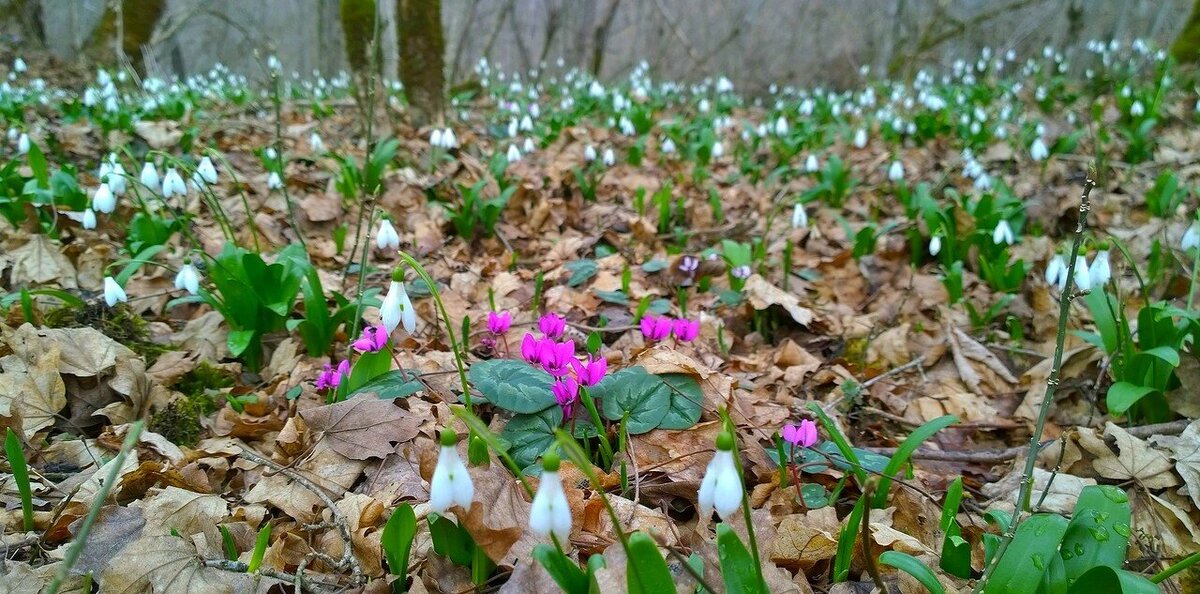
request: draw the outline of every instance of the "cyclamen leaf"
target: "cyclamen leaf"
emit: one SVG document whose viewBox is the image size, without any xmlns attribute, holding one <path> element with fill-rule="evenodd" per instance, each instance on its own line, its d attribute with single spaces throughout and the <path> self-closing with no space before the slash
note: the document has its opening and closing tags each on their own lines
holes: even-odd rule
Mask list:
<svg viewBox="0 0 1200 594">
<path fill-rule="evenodd" d="M 645 433 L 657 428 L 667 414 L 670 405 L 671 391 L 660 378 L 648 372 L 639 365 L 621 370 L 607 377 L 598 385 L 591 389 L 592 396 L 601 402 L 603 417 L 613 421 L 620 421 L 628 412 L 629 416 L 627 428 L 629 434 L 634 435 Z"/>
<path fill-rule="evenodd" d="M 539 412 L 556 405 L 551 389 L 554 380 L 550 375 L 523 362 L 510 359 L 494 359 L 473 364 L 469 369 L 470 382 L 483 394 L 487 401 L 498 407 L 515 413 L 530 414 Z"/>
</svg>

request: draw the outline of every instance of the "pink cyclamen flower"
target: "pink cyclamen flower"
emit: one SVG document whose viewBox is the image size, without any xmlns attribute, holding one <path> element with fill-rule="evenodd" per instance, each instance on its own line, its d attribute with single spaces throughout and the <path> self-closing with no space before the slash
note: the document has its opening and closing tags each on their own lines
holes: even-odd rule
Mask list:
<svg viewBox="0 0 1200 594">
<path fill-rule="evenodd" d="M 672 329 L 672 321 L 670 317 L 648 315 L 643 317 L 640 323 L 642 333 L 647 340 L 654 341 L 658 341 L 663 340 L 670 336 Z"/>
<path fill-rule="evenodd" d="M 540 361 L 544 370 L 555 377 L 564 377 L 571 369 L 571 364 L 576 361 L 575 356 L 575 345 L 573 341 L 568 340 L 561 342 L 557 342 L 547 339 L 542 342 L 539 352 Z"/>
<path fill-rule="evenodd" d="M 699 321 L 695 321 L 682 318 L 674 320 L 672 330 L 676 339 L 682 342 L 689 342 L 697 338 L 699 331 Z"/>
<path fill-rule="evenodd" d="M 372 353 L 380 351 L 387 345 L 388 339 L 388 334 L 384 326 L 382 324 L 375 326 L 369 326 L 364 329 L 360 338 L 352 343 L 352 347 L 357 351 L 361 353 Z"/>
<path fill-rule="evenodd" d="M 540 318 L 538 324 L 539 329 L 546 337 L 556 339 L 563 335 L 565 328 L 565 318 L 555 313 L 547 313 Z"/>
<path fill-rule="evenodd" d="M 324 365 L 323 371 L 318 376 L 316 382 L 316 387 L 318 391 L 322 391 L 337 388 L 344 376 L 350 375 L 350 367 L 349 360 L 343 360 L 335 369 L 328 363 Z"/>
<path fill-rule="evenodd" d="M 556 381 L 551 388 L 557 403 L 562 409 L 564 423 L 573 417 L 574 413 L 574 409 L 578 401 L 578 390 L 579 386 L 575 380 L 569 377 L 563 377 Z"/>
<path fill-rule="evenodd" d="M 540 346 L 543 341 L 537 338 L 531 333 L 526 333 L 523 339 L 521 347 L 522 358 L 527 362 L 533 365 L 540 364 L 540 355 L 539 357 Z"/>
<path fill-rule="evenodd" d="M 607 370 L 607 362 L 605 358 L 601 357 L 593 358 L 589 356 L 586 362 L 581 362 L 577 360 L 572 360 L 571 364 L 574 369 L 578 383 L 583 386 L 592 386 L 601 382 Z"/>
<path fill-rule="evenodd" d="M 494 335 L 502 335 L 508 332 L 511 325 L 511 314 L 507 311 L 502 312 L 489 312 L 487 320 L 487 330 Z"/>
<path fill-rule="evenodd" d="M 783 428 L 781 433 L 784 440 L 794 445 L 807 448 L 812 446 L 817 442 L 818 438 L 816 424 L 811 420 L 805 419 L 800 422 L 799 426 L 793 425 L 787 425 Z"/>
</svg>

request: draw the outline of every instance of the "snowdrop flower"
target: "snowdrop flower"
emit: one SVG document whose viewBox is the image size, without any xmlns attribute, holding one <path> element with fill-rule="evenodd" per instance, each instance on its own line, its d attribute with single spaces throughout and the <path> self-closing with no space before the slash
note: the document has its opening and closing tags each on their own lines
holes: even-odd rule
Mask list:
<svg viewBox="0 0 1200 594">
<path fill-rule="evenodd" d="M 1059 254 L 1055 254 L 1048 263 L 1046 268 L 1045 277 L 1046 282 L 1052 286 L 1056 286 L 1060 291 L 1064 289 L 1068 281 L 1067 274 L 1067 266 L 1063 257 Z"/>
<path fill-rule="evenodd" d="M 1091 278 L 1086 260 L 1083 255 L 1078 255 L 1075 262 L 1074 283 L 1079 291 L 1087 291 L 1091 289 Z"/>
<path fill-rule="evenodd" d="M 27 133 L 22 133 L 19 137 L 17 143 L 17 149 L 19 155 L 23 155 L 27 154 L 30 149 L 30 139 Z"/>
<path fill-rule="evenodd" d="M 864 128 L 860 128 L 856 131 L 853 142 L 855 148 L 861 149 L 865 147 L 867 143 L 868 137 L 867 132 Z"/>
<path fill-rule="evenodd" d="M 197 167 L 196 172 L 207 184 L 216 184 L 218 179 L 216 170 L 211 160 L 208 156 L 204 156 Z"/>
<path fill-rule="evenodd" d="M 529 527 L 535 534 L 543 536 L 550 535 L 561 541 L 569 540 L 571 529 L 571 513 L 558 470 L 560 463 L 558 455 L 552 451 L 544 455 L 542 461 L 543 472 L 529 512 Z"/>
<path fill-rule="evenodd" d="M 706 98 L 700 101 L 698 106 L 700 113 L 707 113 L 710 109 L 710 101 Z"/>
<path fill-rule="evenodd" d="M 722 157 L 724 153 L 724 149 L 723 145 L 720 141 L 716 141 L 713 145 L 711 149 L 711 155 L 713 159 Z"/>
<path fill-rule="evenodd" d="M 437 462 L 431 481 L 429 506 L 432 511 L 441 514 L 456 505 L 468 511 L 472 504 L 474 493 L 473 482 L 467 469 L 456 449 L 457 435 L 449 429 L 442 429 L 440 441 L 441 445 Z"/>
<path fill-rule="evenodd" d="M 507 151 L 506 156 L 507 161 L 511 164 L 517 162 L 521 160 L 521 153 L 518 148 L 514 144 L 510 144 Z"/>
<path fill-rule="evenodd" d="M 121 286 L 110 276 L 105 276 L 103 283 L 103 291 L 105 302 L 110 308 L 115 306 L 119 302 L 127 302 L 127 295 Z"/>
<path fill-rule="evenodd" d="M 740 507 L 744 494 L 744 488 L 736 468 L 733 449 L 734 445 L 733 436 L 723 431 L 716 439 L 717 451 L 708 466 L 698 492 L 698 502 L 702 517 L 710 517 L 714 507 L 722 520 L 726 519 Z"/>
<path fill-rule="evenodd" d="M 267 186 L 269 190 L 278 190 L 283 188 L 283 183 L 279 173 L 275 171 L 271 171 L 268 176 L 267 181 Z"/>
<path fill-rule="evenodd" d="M 459 143 L 457 138 L 453 131 L 449 128 L 445 128 L 443 131 L 442 140 L 444 148 L 449 149 L 453 149 L 458 147 Z"/>
<path fill-rule="evenodd" d="M 789 128 L 787 120 L 781 115 L 776 121 L 774 125 L 774 131 L 777 136 L 785 136 L 789 133 Z"/>
<path fill-rule="evenodd" d="M 667 154 L 672 154 L 676 152 L 676 146 L 673 140 L 669 137 L 661 144 L 661 149 L 662 153 Z"/>
<path fill-rule="evenodd" d="M 163 177 L 162 182 L 162 194 L 164 198 L 169 198 L 175 195 L 182 196 L 187 194 L 186 187 L 181 177 L 175 168 L 169 168 Z"/>
<path fill-rule="evenodd" d="M 200 277 L 196 268 L 190 263 L 185 263 L 179 270 L 174 280 L 174 287 L 178 290 L 186 290 L 190 295 L 198 295 Z"/>
<path fill-rule="evenodd" d="M 805 171 L 809 173 L 813 173 L 819 171 L 819 162 L 815 155 L 809 154 L 805 162 Z"/>
<path fill-rule="evenodd" d="M 101 183 L 92 198 L 92 207 L 95 211 L 107 214 L 112 213 L 115 209 L 117 201 L 115 196 L 111 191 L 108 183 Z"/>
<path fill-rule="evenodd" d="M 90 208 L 87 208 L 82 215 L 81 223 L 83 228 L 87 230 L 95 229 L 97 225 L 97 219 L 94 210 Z"/>
<path fill-rule="evenodd" d="M 1089 278 L 1091 286 L 1099 287 L 1107 284 L 1111 277 L 1111 269 L 1108 249 L 1099 251 L 1088 269 Z"/>
<path fill-rule="evenodd" d="M 441 130 L 436 128 L 432 131 L 429 142 L 431 146 L 441 148 L 443 145 L 443 135 Z"/>
<path fill-rule="evenodd" d="M 27 71 L 27 64 L 22 58 L 18 57 L 13 61 L 13 71 L 16 73 L 23 73 Z"/>
<path fill-rule="evenodd" d="M 1041 137 L 1035 139 L 1030 148 L 1030 156 L 1035 161 L 1044 161 L 1049 155 L 1048 149 L 1044 141 Z"/>
<path fill-rule="evenodd" d="M 399 249 L 399 237 L 394 227 L 389 219 L 383 218 L 380 222 L 376 236 L 376 245 L 381 251 L 388 248 L 395 249 Z"/>
<path fill-rule="evenodd" d="M 792 218 L 792 225 L 793 229 L 800 228 L 807 228 L 809 223 L 807 213 L 803 203 L 796 203 L 793 209 Z"/>
<path fill-rule="evenodd" d="M 1015 241 L 1014 234 L 1010 225 L 1007 220 L 1001 219 L 997 224 L 993 231 L 992 237 L 994 244 L 998 245 L 1002 243 L 1012 245 Z"/>
<path fill-rule="evenodd" d="M 890 166 L 887 173 L 889 181 L 896 183 L 902 181 L 904 177 L 904 170 L 902 162 L 898 160 L 894 160 Z"/>
<path fill-rule="evenodd" d="M 1130 107 L 1130 112 L 1129 112 L 1132 117 L 1140 117 L 1144 115 L 1145 111 L 1144 106 L 1140 100 L 1135 100 L 1133 104 Z"/>
<path fill-rule="evenodd" d="M 143 186 L 148 188 L 152 191 L 159 189 L 160 179 L 159 175 L 153 163 L 148 160 L 144 165 L 139 177 L 139 181 Z"/>
<path fill-rule="evenodd" d="M 125 192 L 127 185 L 126 173 L 121 164 L 113 161 L 107 179 L 108 185 L 113 194 L 119 196 Z"/>
<path fill-rule="evenodd" d="M 940 234 L 936 234 L 931 237 L 928 245 L 928 249 L 931 256 L 937 256 L 940 251 L 942 247 L 942 239 Z"/>
<path fill-rule="evenodd" d="M 606 148 L 603 154 L 603 162 L 606 167 L 612 167 L 616 161 L 614 152 L 612 148 Z"/>
<path fill-rule="evenodd" d="M 1183 235 L 1180 244 L 1183 251 L 1195 248 L 1200 248 L 1200 221 L 1192 223 Z"/>
<path fill-rule="evenodd" d="M 403 325 L 405 331 L 411 334 L 416 330 L 416 316 L 412 303 L 407 294 L 403 281 L 403 272 L 397 268 L 393 273 L 393 279 L 390 285 L 389 290 L 380 307 L 381 319 L 389 335 L 399 326 Z"/>
<path fill-rule="evenodd" d="M 272 147 L 267 147 L 264 152 L 264 154 L 267 158 L 269 160 L 273 161 L 277 159 L 278 155 L 277 151 Z"/>
<path fill-rule="evenodd" d="M 535 146 L 531 138 L 527 137 L 524 142 L 522 149 L 525 154 L 530 154 L 535 151 Z"/>
<path fill-rule="evenodd" d="M 313 132 L 309 138 L 310 147 L 313 153 L 321 153 L 325 152 L 325 147 L 322 138 L 317 132 Z"/>
<path fill-rule="evenodd" d="M 817 441 L 818 437 L 816 425 L 812 420 L 804 419 L 798 426 L 789 424 L 783 427 L 781 434 L 782 438 L 793 445 L 807 448 L 813 446 Z"/>
<path fill-rule="evenodd" d="M 517 136 L 519 128 L 517 120 L 515 119 L 511 119 L 507 127 L 507 136 L 511 138 Z"/>
<path fill-rule="evenodd" d="M 519 130 L 528 132 L 533 130 L 533 125 L 532 120 L 529 115 L 525 115 L 521 120 L 519 126 Z"/>
<path fill-rule="evenodd" d="M 586 162 L 592 162 L 596 160 L 597 156 L 596 149 L 590 144 L 585 147 L 583 155 Z"/>
</svg>

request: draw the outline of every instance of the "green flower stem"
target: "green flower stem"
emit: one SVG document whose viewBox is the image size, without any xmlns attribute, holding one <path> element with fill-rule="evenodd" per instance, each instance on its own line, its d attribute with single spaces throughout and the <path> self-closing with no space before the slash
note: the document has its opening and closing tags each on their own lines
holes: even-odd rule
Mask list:
<svg viewBox="0 0 1200 594">
<path fill-rule="evenodd" d="M 460 347 L 454 333 L 452 321 L 444 305 L 434 280 L 416 259 L 403 250 L 399 250 L 398 254 L 425 282 L 438 308 L 440 314 L 446 325 L 446 330 L 451 346 L 460 379 L 464 397 L 464 403 L 467 410 L 473 413 L 473 409 L 469 385 Z"/>
<path fill-rule="evenodd" d="M 1156 584 L 1160 583 L 1180 572 L 1200 562 L 1200 552 L 1197 552 L 1167 568 L 1150 578 L 1150 581 Z"/>
<path fill-rule="evenodd" d="M 224 155 L 216 151 L 209 151 L 209 154 L 214 155 L 222 165 L 232 181 L 234 186 L 237 190 L 247 216 L 247 223 L 250 228 L 255 247 L 255 251 L 261 252 L 260 237 L 261 231 L 254 219 L 253 212 L 249 204 L 248 198 L 236 174 L 235 170 L 227 160 Z"/>
<path fill-rule="evenodd" d="M 350 336 L 352 341 L 357 336 L 360 328 L 362 310 L 364 306 L 363 301 L 363 295 L 365 288 L 365 281 L 367 274 L 367 264 L 369 256 L 369 251 L 371 243 L 369 236 L 363 243 L 362 257 L 361 258 L 357 285 L 355 294 L 357 299 L 356 311 L 352 325 Z M 374 216 L 373 206 L 368 225 L 373 222 Z M 364 204 L 363 213 L 367 208 Z"/>
<path fill-rule="evenodd" d="M 274 140 L 273 144 L 276 154 L 276 163 L 281 183 L 281 190 L 283 194 L 288 212 L 290 222 L 299 242 L 307 251 L 307 245 L 296 215 L 296 210 L 287 187 L 285 169 L 282 130 L 282 100 L 280 92 L 281 85 L 278 72 L 271 70 L 271 98 L 274 111 Z"/>
<path fill-rule="evenodd" d="M 614 454 L 605 429 L 593 399 L 585 387 L 580 386 L 580 398 L 586 408 L 599 436 L 599 445 L 604 469 L 611 468 L 614 456 Z"/>
<path fill-rule="evenodd" d="M 743 489 L 742 507 L 743 515 L 747 530 L 747 535 L 750 546 L 756 573 L 759 583 L 766 585 L 764 576 L 751 513 L 751 506 L 748 493 Z M 733 458 L 738 475 L 744 486 L 745 482 L 744 469 L 740 458 L 737 435 L 732 422 L 726 412 L 722 411 L 725 429 L 734 438 L 734 453 Z"/>
<path fill-rule="evenodd" d="M 471 435 L 478 435 L 495 452 L 497 456 L 517 479 L 531 499 L 536 495 L 534 491 L 515 462 L 508 454 L 498 437 L 488 429 L 487 425 L 472 412 L 461 406 L 456 405 L 451 407 L 452 413 L 459 418 L 466 424 Z"/>
</svg>

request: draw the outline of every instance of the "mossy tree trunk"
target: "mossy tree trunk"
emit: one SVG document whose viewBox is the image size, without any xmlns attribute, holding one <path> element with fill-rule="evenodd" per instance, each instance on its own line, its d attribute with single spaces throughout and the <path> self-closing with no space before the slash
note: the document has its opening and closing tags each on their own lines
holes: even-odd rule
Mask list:
<svg viewBox="0 0 1200 594">
<path fill-rule="evenodd" d="M 414 122 L 422 126 L 441 117 L 444 105 L 444 40 L 441 19 L 441 0 L 396 0 L 397 30 L 399 62 L 399 77 L 413 111 Z"/>
<path fill-rule="evenodd" d="M 1180 62 L 1194 63 L 1200 60 L 1200 0 L 1196 0 L 1184 27 L 1171 48 L 1172 55 Z"/>
<path fill-rule="evenodd" d="M 374 35 L 376 12 L 376 5 L 375 0 L 340 0 L 340 19 L 344 37 L 347 60 L 353 73 L 360 77 L 366 73 L 369 66 L 369 57 L 367 53 L 372 44 Z"/>
<path fill-rule="evenodd" d="M 166 11 L 166 0 L 119 0 L 120 16 L 116 10 L 117 2 L 106 2 L 106 9 L 99 24 L 92 33 L 87 44 L 87 52 L 100 62 L 111 62 L 115 57 L 115 47 L 118 42 L 117 38 L 120 34 L 119 46 L 121 51 L 140 75 L 146 75 L 142 49 L 150 40 L 159 21 Z"/>
</svg>

